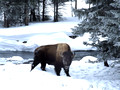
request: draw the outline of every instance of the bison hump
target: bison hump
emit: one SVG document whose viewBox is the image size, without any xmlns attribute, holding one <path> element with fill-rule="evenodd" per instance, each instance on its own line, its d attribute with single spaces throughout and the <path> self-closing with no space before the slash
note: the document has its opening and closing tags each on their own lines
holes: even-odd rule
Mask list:
<svg viewBox="0 0 120 90">
<path fill-rule="evenodd" d="M 67 51 L 71 51 L 69 45 L 65 43 L 61 43 L 57 44 L 56 56 L 56 60 L 60 60 L 63 53 Z"/>
</svg>

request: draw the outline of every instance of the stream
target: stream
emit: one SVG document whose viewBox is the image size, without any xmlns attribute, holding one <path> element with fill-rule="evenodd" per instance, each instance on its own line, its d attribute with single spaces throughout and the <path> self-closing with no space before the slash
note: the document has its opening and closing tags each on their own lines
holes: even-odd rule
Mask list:
<svg viewBox="0 0 120 90">
<path fill-rule="evenodd" d="M 15 64 L 28 64 L 32 62 L 33 60 L 34 55 L 33 52 L 29 52 L 19 51 L 0 51 L 0 65 L 4 65 L 6 61 L 7 62 L 11 62 Z M 74 60 L 80 60 L 85 56 L 95 56 L 95 57 L 98 55 L 96 54 L 100 52 L 94 51 L 85 51 L 81 50 L 83 51 L 80 50 L 78 51 L 74 51 L 74 55 L 75 55 L 73 59 Z M 24 59 L 22 61 L 14 60 L 10 60 L 8 59 L 13 57 L 14 56 L 18 56 Z"/>
</svg>

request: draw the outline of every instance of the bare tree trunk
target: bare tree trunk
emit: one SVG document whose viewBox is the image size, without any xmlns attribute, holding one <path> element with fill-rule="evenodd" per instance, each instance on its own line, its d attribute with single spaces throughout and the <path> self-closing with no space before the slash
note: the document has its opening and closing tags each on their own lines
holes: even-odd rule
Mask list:
<svg viewBox="0 0 120 90">
<path fill-rule="evenodd" d="M 54 22 L 58 22 L 58 0 L 54 0 Z"/>
<path fill-rule="evenodd" d="M 89 1 L 89 11 L 90 9 L 90 0 Z"/>
<path fill-rule="evenodd" d="M 56 18 L 56 16 L 55 18 L 56 14 L 56 0 L 54 0 L 54 23 Z"/>
<path fill-rule="evenodd" d="M 57 1 L 56 4 L 56 22 L 58 22 L 58 0 L 55 1 Z"/>
<path fill-rule="evenodd" d="M 75 9 L 77 9 L 77 0 L 75 0 Z"/>
<path fill-rule="evenodd" d="M 29 24 L 29 15 L 28 4 L 28 0 L 26 0 L 25 3 L 25 18 L 24 22 L 26 26 Z"/>
<path fill-rule="evenodd" d="M 8 28 L 9 26 L 9 21 L 6 15 L 7 15 L 4 11 L 4 27 Z"/>
<path fill-rule="evenodd" d="M 71 15 L 73 18 L 73 14 L 72 5 L 72 0 L 71 1 Z"/>
<path fill-rule="evenodd" d="M 38 0 L 38 21 L 40 21 L 40 0 Z"/>
<path fill-rule="evenodd" d="M 36 21 L 35 9 L 31 9 L 30 19 L 31 23 L 32 21 Z"/>
<path fill-rule="evenodd" d="M 42 17 L 42 21 L 45 21 L 45 0 L 43 0 L 43 8 Z"/>
<path fill-rule="evenodd" d="M 96 0 L 97 10 L 98 8 L 98 0 Z"/>
<path fill-rule="evenodd" d="M 10 10 L 9 8 L 9 4 L 10 3 L 6 4 L 5 3 L 6 9 L 4 12 L 4 27 L 8 28 L 10 25 L 9 19 L 8 15 Z"/>
</svg>

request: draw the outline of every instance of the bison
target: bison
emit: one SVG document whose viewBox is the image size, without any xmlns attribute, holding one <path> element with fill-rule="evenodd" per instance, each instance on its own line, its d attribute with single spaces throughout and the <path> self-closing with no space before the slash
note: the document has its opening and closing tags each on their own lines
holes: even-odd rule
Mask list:
<svg viewBox="0 0 120 90">
<path fill-rule="evenodd" d="M 34 60 L 31 67 L 31 72 L 40 62 L 41 64 L 41 69 L 44 71 L 46 71 L 45 66 L 46 68 L 46 64 L 53 65 L 54 65 L 56 74 L 57 76 L 61 76 L 60 75 L 61 68 L 63 68 L 67 76 L 71 76 L 69 74 L 69 68 L 71 64 L 73 57 L 74 56 L 73 53 L 72 53 L 69 45 L 65 43 L 61 43 L 57 44 L 49 45 L 41 46 L 35 49 L 34 54 Z"/>
</svg>

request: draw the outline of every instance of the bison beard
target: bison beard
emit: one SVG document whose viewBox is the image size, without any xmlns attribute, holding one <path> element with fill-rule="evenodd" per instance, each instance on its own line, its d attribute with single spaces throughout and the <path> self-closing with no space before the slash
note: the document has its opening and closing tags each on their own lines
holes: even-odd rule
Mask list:
<svg viewBox="0 0 120 90">
<path fill-rule="evenodd" d="M 58 43 L 60 44 L 48 45 L 39 47 L 35 49 L 34 54 L 34 60 L 32 64 L 31 71 L 40 63 L 41 63 L 41 69 L 44 71 L 46 71 L 45 66 L 46 68 L 46 64 L 54 65 L 56 74 L 59 76 L 60 76 L 61 67 L 62 68 L 63 68 L 67 76 L 71 76 L 69 74 L 69 68 L 71 64 L 73 57 L 73 55 L 70 48 L 68 44 L 64 43 Z"/>
</svg>

